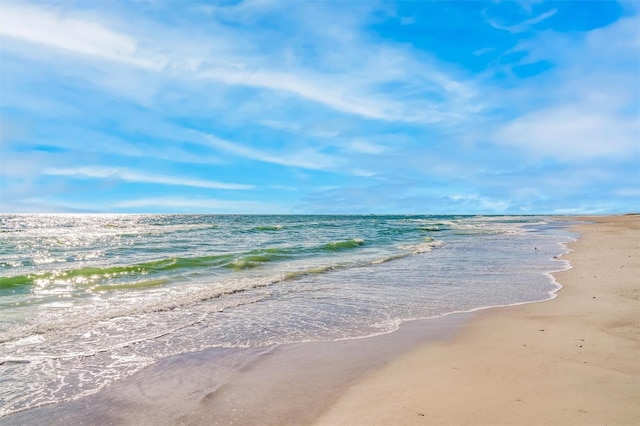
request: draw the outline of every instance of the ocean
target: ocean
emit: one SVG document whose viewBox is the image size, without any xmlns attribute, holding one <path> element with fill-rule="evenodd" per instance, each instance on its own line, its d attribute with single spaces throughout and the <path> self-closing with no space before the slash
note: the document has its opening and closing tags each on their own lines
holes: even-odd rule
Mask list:
<svg viewBox="0 0 640 426">
<path fill-rule="evenodd" d="M 169 356 L 213 348 L 256 348 L 288 343 L 353 339 L 394 332 L 404 321 L 439 317 L 452 313 L 553 299 L 559 286 L 549 273 L 570 267 L 567 262 L 556 258 L 567 250 L 564 244 L 576 238 L 567 229 L 568 222 L 542 216 L 484 216 L 372 215 L 366 216 L 282 215 L 0 215 L 0 416 L 89 395 Z"/>
</svg>

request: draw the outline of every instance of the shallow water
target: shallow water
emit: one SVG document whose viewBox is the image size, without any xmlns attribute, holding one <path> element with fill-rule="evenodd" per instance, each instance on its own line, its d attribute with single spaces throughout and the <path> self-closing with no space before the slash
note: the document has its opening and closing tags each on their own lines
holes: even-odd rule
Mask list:
<svg viewBox="0 0 640 426">
<path fill-rule="evenodd" d="M 404 320 L 442 316 L 448 313 L 552 298 L 557 285 L 547 273 L 567 267 L 566 263 L 554 259 L 572 237 L 565 228 L 545 217 L 406 216 L 237 216 L 193 215 L 0 215 L 0 415 L 90 394 L 170 355 L 218 347 L 252 348 L 292 342 L 350 339 L 392 332 Z"/>
</svg>

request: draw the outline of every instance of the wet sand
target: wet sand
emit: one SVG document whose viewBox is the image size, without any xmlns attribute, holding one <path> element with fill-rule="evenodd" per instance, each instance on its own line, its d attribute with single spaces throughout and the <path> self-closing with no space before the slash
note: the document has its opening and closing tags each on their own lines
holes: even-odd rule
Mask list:
<svg viewBox="0 0 640 426">
<path fill-rule="evenodd" d="M 250 349 L 220 348 L 175 356 L 162 360 L 125 380 L 107 387 L 99 393 L 68 402 L 37 408 L 0 418 L 0 425 L 136 425 L 299 425 L 313 423 L 343 392 L 363 378 L 383 368 L 390 360 L 415 349 L 425 341 L 434 342 L 449 339 L 477 314 L 469 312 L 430 320 L 407 322 L 395 333 L 369 338 L 331 342 L 302 343 Z"/>
</svg>

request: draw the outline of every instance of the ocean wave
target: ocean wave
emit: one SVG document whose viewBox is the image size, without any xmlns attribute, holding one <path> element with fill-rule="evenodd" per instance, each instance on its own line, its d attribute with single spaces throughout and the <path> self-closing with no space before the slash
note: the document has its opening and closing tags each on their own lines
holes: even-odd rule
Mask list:
<svg viewBox="0 0 640 426">
<path fill-rule="evenodd" d="M 364 245 L 364 240 L 360 239 L 351 239 L 349 240 L 332 242 L 328 243 L 323 246 L 324 249 L 330 251 L 337 251 L 346 250 L 359 247 Z"/>
<path fill-rule="evenodd" d="M 54 334 L 58 335 L 66 330 L 76 329 L 114 320 L 135 317 L 156 312 L 164 312 L 193 306 L 200 303 L 215 300 L 226 300 L 224 296 L 236 295 L 251 290 L 269 286 L 282 281 L 284 276 L 279 275 L 254 278 L 243 278 L 231 280 L 215 285 L 207 284 L 193 285 L 184 288 L 179 292 L 157 294 L 156 297 L 149 297 L 132 299 L 122 298 L 119 303 L 113 303 L 108 306 L 93 306 L 79 305 L 62 313 L 52 312 L 41 314 L 33 318 L 28 322 L 0 332 L 0 343 L 4 344 L 17 341 L 28 336 Z M 161 284 L 148 281 L 139 284 L 152 286 Z M 221 307 L 214 308 L 217 312 L 225 308 L 224 302 Z"/>
<path fill-rule="evenodd" d="M 434 248 L 443 246 L 445 243 L 441 240 L 436 240 L 430 237 L 426 237 L 424 242 L 416 244 L 408 245 L 400 245 L 399 248 L 407 251 L 412 254 L 420 254 L 429 252 L 433 250 Z"/>
<path fill-rule="evenodd" d="M 42 288 L 55 283 L 65 283 L 80 287 L 85 287 L 101 283 L 100 290 L 104 291 L 108 289 L 131 289 L 136 288 L 136 283 L 125 284 L 117 282 L 110 286 L 104 283 L 128 279 L 134 279 L 139 277 L 178 272 L 184 270 L 224 268 L 239 271 L 255 268 L 269 263 L 314 254 L 320 252 L 335 252 L 357 248 L 365 244 L 362 239 L 349 239 L 351 240 L 338 241 L 310 247 L 281 247 L 256 249 L 243 253 L 226 253 L 213 255 L 193 257 L 173 257 L 128 265 L 86 267 L 64 270 L 58 270 L 6 277 L 0 277 L 0 290 L 20 287 L 37 285 Z"/>
<path fill-rule="evenodd" d="M 257 250 L 247 253 L 249 254 L 237 257 L 232 261 L 225 264 L 224 267 L 237 271 L 254 268 L 270 262 L 287 259 L 291 258 L 295 252 L 295 250 L 284 248 L 270 248 L 266 249 Z"/>
<path fill-rule="evenodd" d="M 417 229 L 421 231 L 436 232 L 442 231 L 448 229 L 448 227 L 444 224 L 439 224 L 433 224 L 421 226 L 417 228 Z"/>
<path fill-rule="evenodd" d="M 13 277 L 0 277 L 0 289 L 11 289 L 15 287 L 19 287 L 33 284 L 33 279 L 28 276 L 15 276 Z"/>
<path fill-rule="evenodd" d="M 276 225 L 262 225 L 254 227 L 250 229 L 249 228 L 249 232 L 253 232 L 258 231 L 258 232 L 263 231 L 277 231 L 282 230 L 283 226 L 278 224 Z"/>
<path fill-rule="evenodd" d="M 130 265 L 99 267 L 86 267 L 75 269 L 54 271 L 9 277 L 0 277 L 0 289 L 8 289 L 13 287 L 38 285 L 45 286 L 54 282 L 64 281 L 78 285 L 88 285 L 102 281 L 128 277 L 135 277 L 183 269 L 204 268 L 226 265 L 234 259 L 234 255 L 230 254 L 217 255 L 188 258 L 173 257 Z"/>
</svg>

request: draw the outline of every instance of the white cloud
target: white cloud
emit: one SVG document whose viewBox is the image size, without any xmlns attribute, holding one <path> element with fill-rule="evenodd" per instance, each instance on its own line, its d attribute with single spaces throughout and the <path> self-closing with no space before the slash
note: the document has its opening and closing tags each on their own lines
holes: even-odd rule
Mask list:
<svg viewBox="0 0 640 426">
<path fill-rule="evenodd" d="M 190 197 L 152 197 L 127 200 L 110 201 L 106 204 L 93 202 L 89 204 L 78 202 L 63 202 L 49 198 L 28 198 L 9 204 L 3 205 L 0 211 L 4 213 L 82 213 L 87 212 L 96 213 L 100 212 L 127 211 L 186 212 L 192 213 L 197 212 L 206 213 L 279 214 L 288 213 L 284 206 L 252 200 L 231 200 Z"/>
<path fill-rule="evenodd" d="M 272 90 L 295 94 L 301 98 L 324 105 L 338 111 L 372 119 L 413 122 L 417 121 L 436 122 L 442 119 L 436 110 L 427 115 L 414 112 L 391 99 L 377 100 L 374 96 L 360 93 L 349 88 L 343 76 L 338 75 L 331 78 L 314 76 L 307 72 L 297 74 L 280 72 L 273 70 L 235 70 L 216 67 L 197 73 L 198 78 L 208 79 L 227 84 Z M 358 84 L 354 83 L 352 87 L 357 88 Z"/>
<path fill-rule="evenodd" d="M 516 0 L 516 4 L 517 3 L 525 10 L 529 13 L 533 12 L 532 11 L 532 5 L 541 3 L 545 0 Z"/>
<path fill-rule="evenodd" d="M 307 148 L 293 152 L 287 153 L 269 153 L 252 148 L 227 141 L 212 135 L 202 134 L 208 145 L 222 152 L 225 152 L 240 157 L 270 163 L 288 166 L 317 170 L 330 170 L 335 169 L 344 163 L 344 160 L 333 156 L 321 153 L 311 148 Z"/>
<path fill-rule="evenodd" d="M 496 213 L 503 213 L 507 211 L 511 205 L 509 202 L 501 200 L 495 200 L 485 196 L 480 196 L 476 194 L 456 194 L 445 197 L 457 204 L 466 204 L 476 206 L 471 210 L 478 211 L 482 211 Z"/>
<path fill-rule="evenodd" d="M 519 147 L 534 155 L 556 157 L 569 161 L 605 157 L 623 158 L 637 151 L 640 138 L 640 124 L 636 118 L 625 118 L 601 111 L 593 111 L 577 105 L 566 107 L 548 109 L 527 114 L 506 124 L 494 134 L 494 140 L 501 144 Z"/>
<path fill-rule="evenodd" d="M 0 34 L 6 36 L 86 55 L 94 56 L 118 62 L 127 62 L 140 67 L 151 68 L 158 67 L 154 62 L 142 58 L 136 54 L 137 44 L 136 40 L 124 34 L 112 30 L 96 22 L 69 17 L 62 9 L 44 8 L 27 5 L 2 2 L 0 6 Z"/>
<path fill-rule="evenodd" d="M 373 154 L 371 155 L 381 154 L 387 151 L 387 147 L 373 142 L 367 141 L 360 139 L 358 139 L 353 141 L 346 145 L 346 148 L 350 151 L 367 154 Z"/>
<path fill-rule="evenodd" d="M 184 186 L 213 189 L 236 190 L 249 190 L 255 188 L 251 185 L 218 182 L 216 181 L 182 178 L 170 176 L 149 174 L 123 169 L 100 167 L 88 167 L 68 168 L 52 168 L 44 170 L 43 175 L 64 176 L 82 178 L 109 179 L 115 179 L 128 182 L 151 183 L 180 186 Z"/>
<path fill-rule="evenodd" d="M 84 213 L 89 212 L 93 213 L 98 212 L 95 205 L 77 205 L 73 203 L 53 201 L 49 199 L 41 198 L 26 198 L 16 201 L 3 203 L 0 207 L 0 213 L 21 213 L 25 214 L 32 213 Z M 108 209 L 104 209 L 103 211 L 108 211 Z"/>
<path fill-rule="evenodd" d="M 261 120 L 260 124 L 271 128 L 279 130 L 294 131 L 299 131 L 301 128 L 301 126 L 295 123 L 281 121 L 275 120 Z"/>
<path fill-rule="evenodd" d="M 351 169 L 351 175 L 355 176 L 364 177 L 372 177 L 376 176 L 376 173 L 368 170 L 361 169 L 355 168 L 357 169 Z"/>
<path fill-rule="evenodd" d="M 521 81 L 518 87 L 507 94 L 510 98 L 504 101 L 511 105 L 516 117 L 498 126 L 488 138 L 501 145 L 516 147 L 531 155 L 554 158 L 567 162 L 571 162 L 602 158 L 613 159 L 637 158 L 639 153 L 640 129 L 640 120 L 637 113 L 637 106 L 640 99 L 640 87 L 638 83 L 640 36 L 640 21 L 638 17 L 623 18 L 608 26 L 591 31 L 578 38 L 574 35 L 569 35 L 547 31 L 520 43 L 513 51 L 527 51 L 527 57 L 515 65 L 544 61 L 552 62 L 554 67 L 544 74 Z"/>
<path fill-rule="evenodd" d="M 203 6 L 197 6 L 198 9 L 207 14 L 218 15 L 237 21 L 249 20 L 254 17 L 257 10 L 273 8 L 278 6 L 278 0 L 244 0 L 237 3 L 224 6 L 209 5 Z"/>
<path fill-rule="evenodd" d="M 619 188 L 614 191 L 616 196 L 627 197 L 636 197 L 638 202 L 640 202 L 640 171 L 639 169 L 637 179 L 638 177 L 637 182 L 639 185 L 638 187 L 627 187 Z"/>
<path fill-rule="evenodd" d="M 297 28 L 299 38 L 313 37 L 313 47 L 322 52 L 323 64 L 301 66 L 300 53 L 289 52 L 294 58 L 289 65 L 280 56 L 289 42 L 288 38 L 274 40 L 272 50 L 266 51 L 260 45 L 260 34 L 250 39 L 241 31 L 212 23 L 216 38 L 198 35 L 150 24 L 147 31 L 131 28 L 129 33 L 109 28 L 107 19 L 97 22 L 94 15 L 84 15 L 61 8 L 8 3 L 0 3 L 0 34 L 45 48 L 60 49 L 89 58 L 96 58 L 151 71 L 173 79 L 204 82 L 211 81 L 224 85 L 240 86 L 292 95 L 337 111 L 375 120 L 428 123 L 457 120 L 468 111 L 476 111 L 479 105 L 470 101 L 475 93 L 470 83 L 454 78 L 430 59 L 419 59 L 409 47 L 382 43 L 366 39 L 358 31 L 357 17 L 340 17 L 341 27 L 330 21 L 337 19 L 315 5 L 300 6 L 302 11 L 290 10 L 306 20 L 315 15 L 320 18 L 308 22 L 308 27 Z M 33 56 L 35 52 L 27 52 L 18 45 L 5 42 L 3 48 L 13 49 L 16 53 Z M 399 83 L 407 88 L 391 92 L 382 89 L 387 83 Z M 447 102 L 429 100 L 428 93 L 440 93 L 437 99 L 447 98 Z M 40 59 L 60 60 L 54 56 L 45 55 Z M 239 9 L 254 9 L 243 3 Z M 138 26 L 144 26 L 141 20 L 133 20 Z M 130 91 L 131 87 L 123 87 L 122 92 Z M 123 81 L 137 81 L 134 77 Z M 261 6 L 272 4 L 259 2 Z"/>
<path fill-rule="evenodd" d="M 113 202 L 113 206 L 117 209 L 145 209 L 152 208 L 157 210 L 172 211 L 178 210 L 191 212 L 196 211 L 218 212 L 231 213 L 287 213 L 281 204 L 273 204 L 250 200 L 225 200 L 205 198 L 163 197 L 155 197 Z"/>
<path fill-rule="evenodd" d="M 513 25 L 502 25 L 492 19 L 487 19 L 487 23 L 488 23 L 493 27 L 497 29 L 508 31 L 512 33 L 519 33 L 524 32 L 530 30 L 531 26 L 541 22 L 553 16 L 557 13 L 557 9 L 552 9 L 539 15 L 529 19 Z"/>
</svg>

